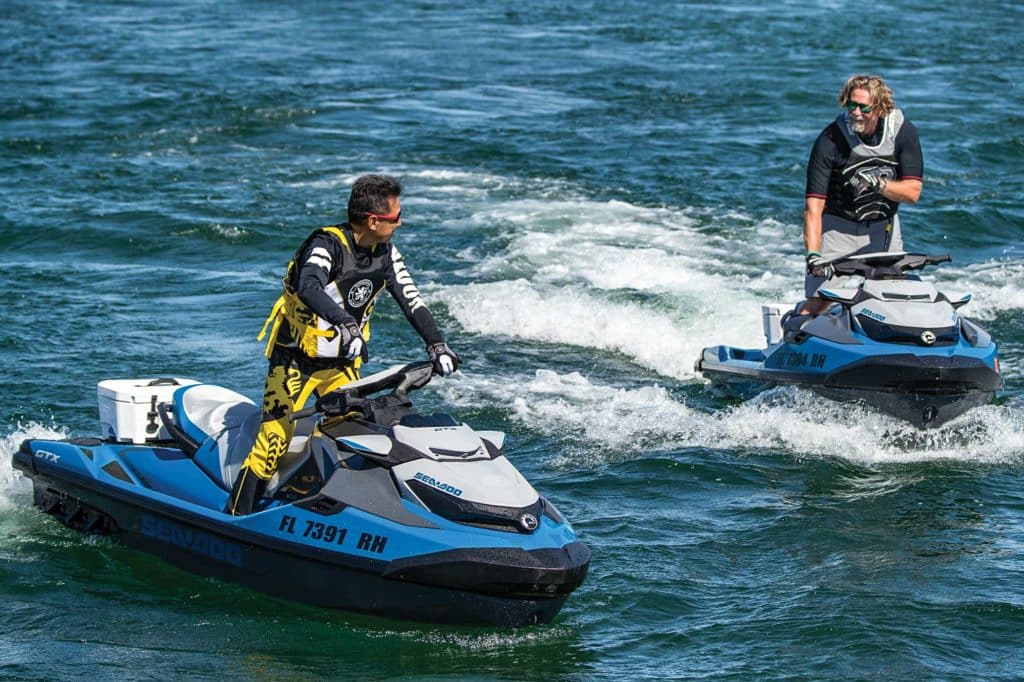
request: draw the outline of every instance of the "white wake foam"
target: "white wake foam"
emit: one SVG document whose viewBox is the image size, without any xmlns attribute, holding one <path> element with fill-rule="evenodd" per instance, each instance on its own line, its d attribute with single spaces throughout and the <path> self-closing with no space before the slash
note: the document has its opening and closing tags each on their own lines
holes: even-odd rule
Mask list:
<svg viewBox="0 0 1024 682">
<path fill-rule="evenodd" d="M 760 304 L 782 300 L 786 307 L 799 298 L 800 262 L 780 249 L 782 226 L 773 220 L 759 223 L 734 213 L 726 219 L 735 227 L 725 231 L 709 230 L 705 219 L 684 209 L 642 207 L 623 202 L 561 197 L 557 199 L 519 198 L 482 203 L 467 220 L 491 249 L 473 249 L 477 259 L 461 274 L 477 283 L 429 287 L 432 300 L 442 300 L 463 329 L 478 334 L 621 353 L 637 364 L 678 380 L 694 378 L 693 364 L 703 347 L 719 343 L 762 346 Z M 756 240 L 740 239 L 736 233 L 750 230 L 758 236 Z"/>
<path fill-rule="evenodd" d="M 942 291 L 953 293 L 972 293 L 972 299 L 962 311 L 970 317 L 982 320 L 990 320 L 1004 312 L 1024 309 L 1024 292 L 1019 283 L 1024 281 L 1024 259 L 1005 259 L 972 264 L 962 267 L 945 266 L 929 272 L 935 272 L 935 285 Z"/>
<path fill-rule="evenodd" d="M 35 422 L 31 422 L 26 425 L 21 425 L 14 431 L 0 439 L 0 511 L 27 504 L 31 504 L 32 490 L 30 481 L 12 468 L 10 460 L 23 441 L 30 438 L 51 439 L 63 439 L 67 437 L 67 431 L 45 426 Z"/>
<path fill-rule="evenodd" d="M 498 228 L 507 246 L 485 258 L 467 273 L 476 278 L 496 278 L 511 272 L 529 275 L 532 282 L 558 285 L 567 281 L 582 281 L 601 290 L 655 291 L 696 296 L 711 291 L 725 292 L 730 287 L 776 292 L 789 287 L 792 272 L 799 272 L 799 259 L 781 257 L 789 248 L 767 234 L 779 229 L 773 220 L 743 228 L 757 234 L 754 240 L 738 239 L 735 231 L 720 232 L 708 229 L 708 219 L 700 220 L 685 209 L 649 208 L 618 201 L 603 202 L 581 198 L 569 200 L 527 199 L 491 203 L 474 212 L 469 221 L 481 230 Z"/>
<path fill-rule="evenodd" d="M 655 307 L 610 301 L 581 286 L 539 289 L 523 279 L 490 283 L 448 287 L 445 293 L 448 309 L 466 331 L 488 336 L 504 337 L 503 343 L 511 344 L 521 341 L 562 344 L 621 353 L 640 365 L 665 375 L 681 379 L 694 377 L 693 364 L 707 340 L 690 332 L 681 312 L 659 310 Z M 760 318 L 747 315 L 749 324 L 738 326 L 741 333 L 731 335 L 735 342 L 758 343 L 758 336 L 744 333 L 750 329 L 759 329 Z"/>
<path fill-rule="evenodd" d="M 835 403 L 808 391 L 786 387 L 769 391 L 719 416 L 717 430 L 727 447 L 777 449 L 803 456 L 834 456 L 865 465 L 883 463 L 958 460 L 985 463 L 1016 462 L 1024 460 L 1024 405 L 993 405 L 978 407 L 937 429 L 921 431 L 900 420 L 884 415 L 864 406 Z"/>
<path fill-rule="evenodd" d="M 561 452 L 552 454 L 551 465 L 568 468 L 590 468 L 687 448 L 725 449 L 737 451 L 775 452 L 788 457 L 836 457 L 864 465 L 949 460 L 985 463 L 1018 462 L 1024 460 L 1024 404 L 981 406 L 936 430 L 919 431 L 905 423 L 862 406 L 834 403 L 807 391 L 791 388 L 774 389 L 733 408 L 708 412 L 690 407 L 667 388 L 656 385 L 628 388 L 595 384 L 578 372 L 563 374 L 540 369 L 532 375 L 503 380 L 467 374 L 446 382 L 441 389 L 450 402 L 467 406 L 482 401 L 503 406 L 513 420 L 560 442 Z"/>
</svg>

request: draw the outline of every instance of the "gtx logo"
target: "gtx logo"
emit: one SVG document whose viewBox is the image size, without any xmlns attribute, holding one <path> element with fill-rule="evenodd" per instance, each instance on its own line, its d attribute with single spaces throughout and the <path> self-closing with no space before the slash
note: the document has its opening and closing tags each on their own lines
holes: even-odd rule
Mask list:
<svg viewBox="0 0 1024 682">
<path fill-rule="evenodd" d="M 56 463 L 60 460 L 60 456 L 54 453 L 47 451 L 43 450 L 39 450 L 35 452 L 35 456 L 39 458 L 52 463 Z"/>
<path fill-rule="evenodd" d="M 927 345 L 931 345 L 935 343 L 936 339 L 936 336 L 934 332 L 930 330 L 925 330 L 920 334 L 920 338 L 923 343 Z"/>
</svg>

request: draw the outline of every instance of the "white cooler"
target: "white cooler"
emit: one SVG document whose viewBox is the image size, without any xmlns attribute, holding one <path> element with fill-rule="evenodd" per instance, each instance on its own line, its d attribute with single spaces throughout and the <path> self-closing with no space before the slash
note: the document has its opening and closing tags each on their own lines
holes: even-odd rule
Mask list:
<svg viewBox="0 0 1024 682">
<path fill-rule="evenodd" d="M 105 380 L 98 383 L 97 392 L 102 435 L 106 439 L 137 444 L 142 444 L 148 441 L 171 440 L 171 436 L 163 425 L 156 408 L 159 403 L 171 403 L 173 394 L 181 386 L 196 384 L 195 380 L 180 378 L 153 378 L 149 379 L 121 379 Z"/>
</svg>

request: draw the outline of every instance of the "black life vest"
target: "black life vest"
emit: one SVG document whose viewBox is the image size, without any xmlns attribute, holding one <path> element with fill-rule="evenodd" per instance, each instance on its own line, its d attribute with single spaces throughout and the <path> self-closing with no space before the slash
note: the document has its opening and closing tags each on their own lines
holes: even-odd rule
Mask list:
<svg viewBox="0 0 1024 682">
<path fill-rule="evenodd" d="M 333 237 L 342 245 L 340 262 L 332 263 L 328 284 L 324 288 L 324 292 L 355 319 L 366 343 L 370 337 L 369 321 L 377 298 L 386 285 L 386 259 L 389 255 L 389 245 L 378 245 L 368 258 L 357 258 L 351 233 L 341 226 L 328 226 L 314 230 L 300 246 L 289 263 L 283 282 L 283 292 L 274 305 L 257 339 L 262 340 L 270 327 L 265 353 L 269 357 L 276 343 L 295 345 L 307 356 L 313 358 L 339 358 L 341 354 L 341 335 L 333 324 L 315 314 L 297 295 L 297 289 L 301 259 L 311 241 L 318 235 L 327 234 Z M 290 339 L 278 339 L 283 321 L 288 330 Z"/>
<path fill-rule="evenodd" d="M 895 178 L 898 166 L 895 145 L 895 140 L 905 120 L 900 109 L 895 109 L 878 123 L 883 127 L 878 145 L 869 146 L 851 129 L 848 112 L 841 113 L 833 124 L 844 138 L 850 150 L 846 165 L 833 171 L 829 184 L 826 211 L 859 222 L 887 219 L 896 214 L 899 203 L 886 198 L 879 192 L 859 188 L 854 176 L 861 172 L 891 180 Z"/>
</svg>

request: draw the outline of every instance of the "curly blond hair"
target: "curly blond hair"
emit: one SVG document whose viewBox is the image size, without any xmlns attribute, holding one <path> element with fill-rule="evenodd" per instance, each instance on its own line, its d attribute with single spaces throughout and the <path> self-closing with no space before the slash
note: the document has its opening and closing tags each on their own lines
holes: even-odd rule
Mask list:
<svg viewBox="0 0 1024 682">
<path fill-rule="evenodd" d="M 877 109 L 880 116 L 886 116 L 895 108 L 893 100 L 893 92 L 885 83 L 881 77 L 872 75 L 854 75 L 846 81 L 839 95 L 839 104 L 845 107 L 853 90 L 858 89 L 863 89 L 868 91 L 871 97 L 873 106 Z"/>
</svg>

